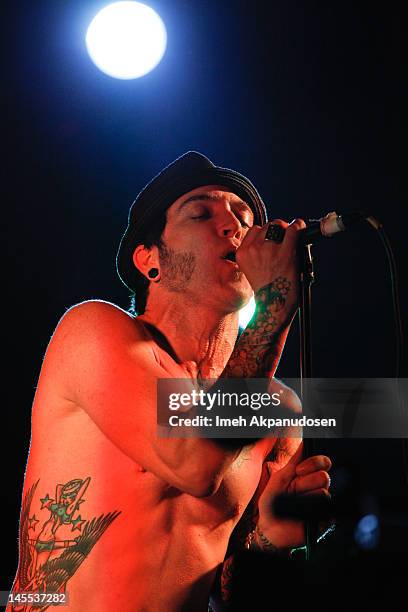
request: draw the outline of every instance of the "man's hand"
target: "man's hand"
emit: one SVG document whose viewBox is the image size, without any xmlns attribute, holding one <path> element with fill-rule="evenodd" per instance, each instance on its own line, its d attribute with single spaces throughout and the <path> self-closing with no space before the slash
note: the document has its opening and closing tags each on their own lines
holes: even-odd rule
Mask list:
<svg viewBox="0 0 408 612">
<path fill-rule="evenodd" d="M 300 230 L 307 226 L 302 219 L 295 219 L 290 224 L 280 219 L 276 219 L 261 227 L 255 225 L 248 231 L 236 253 L 236 260 L 241 270 L 247 278 L 256 294 L 258 290 L 280 277 L 287 279 L 291 284 L 293 289 L 290 296 L 294 302 L 297 301 L 297 266 L 296 249 Z M 285 235 L 282 243 L 277 243 L 271 240 L 264 240 L 271 223 L 278 225 L 285 229 Z"/>
<path fill-rule="evenodd" d="M 286 465 L 282 468 L 277 467 L 274 462 L 264 462 L 264 469 L 267 473 L 268 481 L 258 501 L 259 516 L 257 528 L 277 549 L 287 549 L 303 545 L 305 539 L 303 522 L 277 518 L 274 514 L 272 509 L 274 500 L 278 495 L 287 493 L 305 496 L 310 495 L 330 497 L 329 489 L 330 479 L 328 472 L 331 466 L 331 461 L 327 456 L 321 455 L 310 457 L 302 461 L 303 442 L 299 447 Z"/>
</svg>

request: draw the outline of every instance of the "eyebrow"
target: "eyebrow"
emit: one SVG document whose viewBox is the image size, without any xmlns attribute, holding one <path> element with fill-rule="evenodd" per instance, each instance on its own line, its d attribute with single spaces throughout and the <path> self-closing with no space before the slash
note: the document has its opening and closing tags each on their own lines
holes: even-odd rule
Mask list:
<svg viewBox="0 0 408 612">
<path fill-rule="evenodd" d="M 214 194 L 202 193 L 204 194 L 198 194 L 191 196 L 181 203 L 179 207 L 178 212 L 180 212 L 184 207 L 187 204 L 194 201 L 218 201 L 223 199 L 223 198 Z M 236 206 L 244 212 L 249 212 L 254 218 L 253 212 L 249 205 L 245 202 L 241 200 L 230 202 L 230 204 Z"/>
</svg>

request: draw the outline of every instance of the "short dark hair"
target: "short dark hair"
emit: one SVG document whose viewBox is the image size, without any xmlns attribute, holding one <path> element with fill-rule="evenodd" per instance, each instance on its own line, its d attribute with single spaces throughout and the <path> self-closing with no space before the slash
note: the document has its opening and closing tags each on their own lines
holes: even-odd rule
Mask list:
<svg viewBox="0 0 408 612">
<path fill-rule="evenodd" d="M 144 314 L 146 306 L 149 290 L 150 281 L 136 267 L 135 282 L 135 291 L 130 295 L 131 302 L 129 312 L 134 316 Z M 138 243 L 135 248 L 141 244 L 148 248 L 155 246 L 159 248 L 163 245 L 162 240 L 162 236 L 167 220 L 167 211 L 163 211 L 158 217 L 154 227 L 149 230 L 143 241 Z"/>
</svg>

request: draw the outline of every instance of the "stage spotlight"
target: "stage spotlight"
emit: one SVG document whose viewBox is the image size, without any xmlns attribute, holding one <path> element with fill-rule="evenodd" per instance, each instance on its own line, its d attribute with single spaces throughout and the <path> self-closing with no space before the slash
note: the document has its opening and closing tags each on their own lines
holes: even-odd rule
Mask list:
<svg viewBox="0 0 408 612">
<path fill-rule="evenodd" d="M 241 328 L 245 328 L 254 314 L 256 305 L 255 302 L 254 297 L 252 297 L 249 303 L 239 311 L 239 325 Z"/>
<path fill-rule="evenodd" d="M 132 79 L 140 77 L 151 71 L 160 62 L 166 49 L 167 35 L 163 21 L 153 9 L 144 4 L 133 1 L 121 1 L 110 4 L 99 11 L 90 24 L 86 36 L 86 44 L 88 52 L 92 60 L 101 71 L 112 77 L 120 79 Z"/>
</svg>

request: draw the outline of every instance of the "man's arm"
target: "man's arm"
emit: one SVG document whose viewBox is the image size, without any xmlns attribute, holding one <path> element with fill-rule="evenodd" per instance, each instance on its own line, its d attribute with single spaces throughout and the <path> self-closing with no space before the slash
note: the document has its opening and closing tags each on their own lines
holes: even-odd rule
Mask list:
<svg viewBox="0 0 408 612">
<path fill-rule="evenodd" d="M 243 442 L 239 440 L 229 440 L 224 446 L 221 441 L 202 438 L 161 438 L 157 436 L 157 379 L 171 377 L 158 361 L 150 345 L 142 336 L 134 320 L 120 308 L 103 301 L 89 301 L 71 308 L 62 318 L 52 338 L 45 357 L 41 376 L 56 382 L 66 397 L 84 410 L 104 434 L 123 452 L 146 469 L 168 484 L 197 497 L 211 495 L 217 490 L 225 472 L 240 452 Z M 186 378 L 186 386 L 193 384 Z"/>
<path fill-rule="evenodd" d="M 273 377 L 279 362 L 290 326 L 298 305 L 298 270 L 296 250 L 299 230 L 306 226 L 302 220 L 296 219 L 290 224 L 277 219 L 273 222 L 285 227 L 285 236 L 281 245 L 265 239 L 269 224 L 262 227 L 255 226 L 250 229 L 236 253 L 237 262 L 253 288 L 256 305 L 256 312 L 241 336 L 221 376 L 226 377 L 267 378 Z"/>
<path fill-rule="evenodd" d="M 293 314 L 286 304 L 287 296 L 291 291 L 295 291 L 292 287 L 292 281 L 283 276 L 279 276 L 270 283 L 260 289 L 255 293 L 256 313 L 242 333 L 222 375 L 228 378 L 238 377 L 247 378 L 273 378 L 283 351 Z"/>
<path fill-rule="evenodd" d="M 302 521 L 290 520 L 274 516 L 273 505 L 276 497 L 282 494 L 289 494 L 301 496 L 317 496 L 330 497 L 329 491 L 330 479 L 328 472 L 331 467 L 330 458 L 324 455 L 316 455 L 302 460 L 303 444 L 299 438 L 280 438 L 263 464 L 263 469 L 259 484 L 246 513 L 243 523 L 239 526 L 235 535 L 235 545 L 240 543 L 248 548 L 253 547 L 269 552 L 288 552 L 293 548 L 304 545 L 304 525 Z"/>
<path fill-rule="evenodd" d="M 287 445 L 288 438 L 278 438 L 267 458 L 264 463 L 260 479 L 256 490 L 252 498 L 234 529 L 230 537 L 227 553 L 220 572 L 220 583 L 219 585 L 223 602 L 228 604 L 232 594 L 233 580 L 237 562 L 239 562 L 240 556 L 243 552 L 249 550 L 253 551 L 258 550 L 264 552 L 286 554 L 287 550 L 280 550 L 273 544 L 270 546 L 265 547 L 258 534 L 259 510 L 259 499 L 264 491 L 268 480 L 267 460 L 276 463 L 276 467 L 286 464 L 291 454 L 299 444 L 299 439 L 293 438 L 289 449 Z"/>
<path fill-rule="evenodd" d="M 305 544 L 304 523 L 300 521 L 289 520 L 275 517 L 273 513 L 273 504 L 276 497 L 281 494 L 287 493 L 330 497 L 329 491 L 330 481 L 328 473 L 332 463 L 328 457 L 321 455 L 310 457 L 302 461 L 302 444 L 300 438 L 280 438 L 263 464 L 262 474 L 256 491 L 235 528 L 230 538 L 227 554 L 223 564 L 220 580 L 222 598 L 226 604 L 231 596 L 231 590 L 237 553 L 246 550 L 289 556 L 291 550 Z"/>
<path fill-rule="evenodd" d="M 269 497 L 266 501 L 264 494 L 270 478 L 270 473 L 277 473 L 286 466 L 299 449 L 301 442 L 300 438 L 288 437 L 290 438 L 278 438 L 272 449 L 263 464 L 260 479 L 255 492 L 244 512 L 231 535 L 230 539 L 228 552 L 232 554 L 237 550 L 248 548 L 248 544 L 263 549 L 262 543 L 258 536 L 250 538 L 248 536 L 256 531 L 259 523 L 261 513 L 261 523 L 264 518 L 266 503 L 272 505 L 273 501 Z M 285 491 L 279 489 L 275 496 Z M 279 549 L 274 543 L 274 550 Z"/>
<path fill-rule="evenodd" d="M 169 374 L 158 362 L 149 343 L 141 335 L 134 320 L 125 312 L 113 305 L 103 301 L 89 301 L 71 308 L 60 321 L 48 347 L 42 370 L 42 392 L 46 392 L 48 381 L 63 391 L 65 397 L 84 410 L 108 439 L 133 460 L 166 483 L 194 496 L 200 497 L 212 494 L 218 487 L 226 470 L 240 451 L 238 446 L 225 449 L 208 439 L 188 438 L 182 439 L 157 437 L 157 426 L 156 387 L 158 378 L 170 378 Z M 186 377 L 186 385 L 192 384 Z"/>
</svg>

